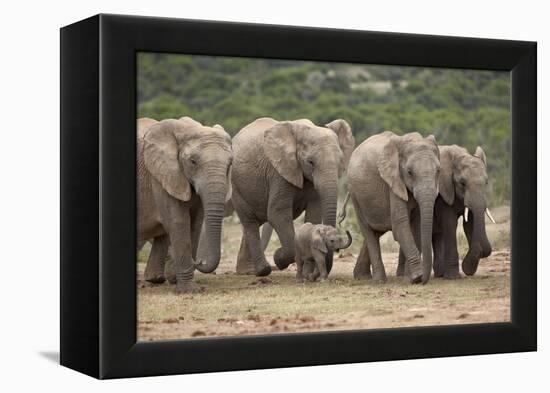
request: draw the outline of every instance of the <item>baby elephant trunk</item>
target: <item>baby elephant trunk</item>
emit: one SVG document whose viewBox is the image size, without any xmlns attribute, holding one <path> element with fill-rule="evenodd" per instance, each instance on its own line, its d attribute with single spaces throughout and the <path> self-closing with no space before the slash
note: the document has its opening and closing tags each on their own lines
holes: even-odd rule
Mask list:
<svg viewBox="0 0 550 393">
<path fill-rule="evenodd" d="M 335 250 L 338 252 L 341 249 L 345 249 L 350 247 L 352 243 L 352 237 L 349 231 L 346 231 L 346 234 L 347 238 L 344 238 L 342 235 L 341 242 L 341 246 Z"/>
</svg>

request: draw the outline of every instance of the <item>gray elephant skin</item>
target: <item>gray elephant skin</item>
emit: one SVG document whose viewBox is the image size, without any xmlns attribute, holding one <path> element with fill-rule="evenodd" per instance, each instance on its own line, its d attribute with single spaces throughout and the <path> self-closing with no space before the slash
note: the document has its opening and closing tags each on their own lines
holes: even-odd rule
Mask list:
<svg viewBox="0 0 550 393">
<path fill-rule="evenodd" d="M 321 127 L 305 119 L 293 121 L 278 121 L 271 118 L 260 118 L 245 127 L 233 138 L 234 160 L 232 178 L 233 192 L 232 201 L 243 227 L 243 236 L 237 262 L 237 274 L 255 274 L 259 276 L 271 274 L 271 266 L 267 263 L 260 240 L 259 226 L 268 221 L 278 235 L 282 246 L 274 253 L 274 261 L 279 269 L 284 269 L 295 260 L 294 227 L 292 221 L 305 211 L 305 221 L 317 224 L 336 225 L 337 185 L 339 177 L 345 169 L 354 148 L 355 142 L 350 127 L 346 121 L 339 119 Z M 327 267 L 329 271 L 332 264 L 332 252 L 327 254 Z"/>
<path fill-rule="evenodd" d="M 431 135 L 425 138 L 418 133 L 411 133 L 400 136 L 388 131 L 369 138 L 356 148 L 351 157 L 348 172 L 348 189 L 364 237 L 364 241 L 354 269 L 354 278 L 359 279 L 372 278 L 377 281 L 386 281 L 386 275 L 381 255 L 379 240 L 380 236 L 390 230 L 403 251 L 410 281 L 427 283 L 430 277 L 432 268 L 432 234 L 434 203 L 438 194 L 438 179 L 440 168 L 439 152 L 435 138 Z M 419 236 L 414 237 L 412 226 L 417 226 Z"/>
<path fill-rule="evenodd" d="M 177 119 L 169 119 L 158 122 L 152 119 L 144 118 L 138 120 L 137 162 L 138 182 L 138 246 L 148 240 L 153 239 L 153 244 L 145 271 L 145 279 L 156 284 L 165 281 L 164 266 L 169 246 L 174 260 L 177 292 L 197 292 L 199 288 L 193 279 L 195 269 L 207 273 L 216 269 L 220 259 L 220 237 L 225 205 L 231 194 L 230 175 L 230 168 L 232 161 L 232 150 L 230 137 L 221 126 L 207 127 L 188 117 Z M 203 219 L 208 237 L 208 256 L 206 261 L 194 262 Z"/>
<path fill-rule="evenodd" d="M 327 253 L 331 251 L 338 251 L 350 247 L 352 243 L 352 238 L 350 232 L 346 230 L 346 236 L 342 236 L 337 229 L 331 226 L 319 224 L 303 223 L 296 231 L 295 239 L 296 251 L 297 274 L 296 277 L 297 282 L 303 282 L 304 278 L 304 265 L 313 264 L 314 270 L 310 266 L 306 271 L 313 271 L 305 277 L 310 281 L 315 281 L 319 275 L 321 281 L 326 280 L 328 275 L 325 262 Z"/>
<path fill-rule="evenodd" d="M 492 248 L 487 236 L 485 225 L 485 215 L 492 217 L 487 207 L 486 196 L 486 191 L 488 180 L 486 169 L 486 155 L 482 148 L 478 146 L 472 156 L 465 148 L 456 145 L 439 147 L 440 151 L 441 172 L 439 179 L 439 195 L 436 201 L 434 213 L 433 241 L 434 261 L 434 276 L 455 279 L 460 277 L 459 268 L 459 260 L 456 231 L 459 217 L 463 215 L 463 226 L 469 245 L 469 249 L 462 263 L 462 271 L 469 276 L 474 275 L 477 269 L 480 258 L 486 258 L 491 254 Z M 400 275 L 404 272 L 403 259 L 400 254 L 400 263 L 396 274 Z"/>
</svg>

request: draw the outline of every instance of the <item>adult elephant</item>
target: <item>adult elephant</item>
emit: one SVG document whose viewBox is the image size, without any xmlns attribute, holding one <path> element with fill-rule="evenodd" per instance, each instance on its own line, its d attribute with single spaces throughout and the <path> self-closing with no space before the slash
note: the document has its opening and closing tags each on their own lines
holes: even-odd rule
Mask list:
<svg viewBox="0 0 550 393">
<path fill-rule="evenodd" d="M 439 195 L 435 203 L 433 237 L 434 265 L 434 276 L 455 279 L 460 277 L 459 268 L 459 259 L 456 234 L 458 218 L 463 215 L 463 226 L 469 245 L 469 250 L 462 263 L 462 271 L 470 276 L 476 273 L 480 258 L 487 258 L 493 252 L 485 230 L 485 214 L 494 221 L 488 209 L 485 196 L 488 179 L 486 171 L 486 154 L 479 145 L 472 156 L 465 148 L 455 145 L 450 146 L 440 146 L 440 155 L 441 171 L 439 179 Z M 404 259 L 401 254 L 397 274 L 401 276 L 404 272 Z"/>
<path fill-rule="evenodd" d="M 145 118 L 138 120 L 138 163 L 138 245 L 149 239 L 154 240 L 145 271 L 145 280 L 155 283 L 165 282 L 164 266 L 169 244 L 174 259 L 178 292 L 196 292 L 199 288 L 193 281 L 194 269 L 207 273 L 216 269 L 220 259 L 220 237 L 225 205 L 231 194 L 229 172 L 232 159 L 231 139 L 221 126 L 207 127 L 188 117 L 184 117 L 178 120 L 170 119 L 161 121 Z M 204 217 L 208 234 L 209 249 L 208 258 L 195 264 L 193 259 L 196 253 L 203 217 Z"/>
<path fill-rule="evenodd" d="M 271 118 L 260 118 L 243 128 L 233 139 L 233 146 L 235 157 L 232 176 L 233 191 L 232 202 L 243 226 L 243 235 L 237 261 L 237 274 L 254 274 L 261 276 L 270 274 L 271 268 L 266 259 L 260 243 L 259 226 L 268 221 L 277 233 L 282 245 L 274 254 L 274 261 L 279 269 L 284 269 L 294 262 L 295 256 L 294 231 L 293 220 L 305 211 L 306 222 L 335 226 L 337 198 L 337 187 L 338 179 L 346 167 L 355 144 L 349 123 L 341 119 L 335 120 L 324 127 L 318 126 L 306 119 L 291 121 L 278 121 Z M 327 271 L 332 265 L 332 253 L 327 253 Z"/>
<path fill-rule="evenodd" d="M 435 139 L 432 135 L 424 138 L 418 133 L 411 133 L 400 136 L 387 131 L 368 138 L 352 154 L 348 170 L 348 190 L 356 212 L 364 240 L 354 271 L 354 277 L 358 279 L 373 278 L 378 281 L 386 281 L 386 276 L 380 250 L 379 237 L 390 229 L 402 248 L 409 269 L 410 282 L 428 282 L 432 268 L 432 230 L 434 205 L 437 195 L 438 179 L 440 167 L 439 152 Z M 420 236 L 414 237 L 411 226 L 418 225 L 420 229 Z"/>
</svg>

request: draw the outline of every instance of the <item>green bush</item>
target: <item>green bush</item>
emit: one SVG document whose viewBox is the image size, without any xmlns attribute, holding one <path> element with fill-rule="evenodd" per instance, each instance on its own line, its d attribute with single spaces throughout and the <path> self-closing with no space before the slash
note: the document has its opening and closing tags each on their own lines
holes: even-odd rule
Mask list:
<svg viewBox="0 0 550 393">
<path fill-rule="evenodd" d="M 510 78 L 507 72 L 371 65 L 308 62 L 268 59 L 258 59 L 138 53 L 138 116 L 159 119 L 188 115 L 206 124 L 220 124 L 232 135 L 256 118 L 267 116 L 281 120 L 288 119 L 308 118 L 320 126 L 337 118 L 344 118 L 350 123 L 358 144 L 373 134 L 389 129 L 399 134 L 416 131 L 425 135 L 434 134 L 439 144 L 460 144 L 473 153 L 479 144 L 487 154 L 490 183 L 490 205 L 502 204 L 510 201 L 511 134 L 510 129 Z"/>
</svg>

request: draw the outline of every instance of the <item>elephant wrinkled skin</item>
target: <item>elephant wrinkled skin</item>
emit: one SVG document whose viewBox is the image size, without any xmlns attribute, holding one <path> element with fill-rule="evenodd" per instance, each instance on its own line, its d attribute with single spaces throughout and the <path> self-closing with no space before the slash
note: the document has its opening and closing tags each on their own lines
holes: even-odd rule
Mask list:
<svg viewBox="0 0 550 393">
<path fill-rule="evenodd" d="M 233 138 L 234 159 L 232 178 L 233 191 L 232 202 L 243 226 L 243 236 L 237 262 L 237 273 L 244 274 L 269 275 L 272 267 L 267 263 L 260 241 L 259 226 L 267 222 L 275 229 L 283 246 L 275 251 L 274 259 L 278 269 L 284 269 L 295 259 L 294 231 L 293 220 L 305 211 L 307 222 L 334 226 L 336 218 L 337 190 L 337 182 L 346 167 L 355 143 L 349 125 L 343 120 L 336 120 L 323 127 L 317 126 L 307 119 L 292 121 L 279 121 L 269 118 L 260 118 L 245 127 Z M 329 271 L 332 264 L 332 252 L 327 253 L 327 267 Z"/>
<path fill-rule="evenodd" d="M 432 230 L 434 205 L 437 194 L 439 170 L 439 152 L 434 136 L 424 138 L 418 133 L 411 133 L 400 136 L 387 131 L 366 139 L 352 154 L 348 170 L 348 190 L 357 215 L 361 230 L 365 238 L 354 270 L 354 277 L 358 279 L 373 278 L 377 281 L 386 281 L 386 275 L 381 256 L 379 239 L 382 234 L 391 230 L 395 239 L 400 245 L 405 256 L 409 279 L 414 283 L 428 281 L 432 270 Z M 413 236 L 412 226 L 417 226 L 419 236 Z"/>
<path fill-rule="evenodd" d="M 177 119 L 169 119 L 158 122 L 152 119 L 144 118 L 138 120 L 137 162 L 138 182 L 138 246 L 148 240 L 153 239 L 153 244 L 145 271 L 145 280 L 155 283 L 165 282 L 164 265 L 169 246 L 174 260 L 178 292 L 196 292 L 199 288 L 193 281 L 194 269 L 204 272 L 211 272 L 218 266 L 220 258 L 220 236 L 225 204 L 231 194 L 229 175 L 232 158 L 231 139 L 221 126 L 207 127 L 188 117 Z M 208 259 L 194 263 L 203 217 L 208 235 Z"/>
</svg>

